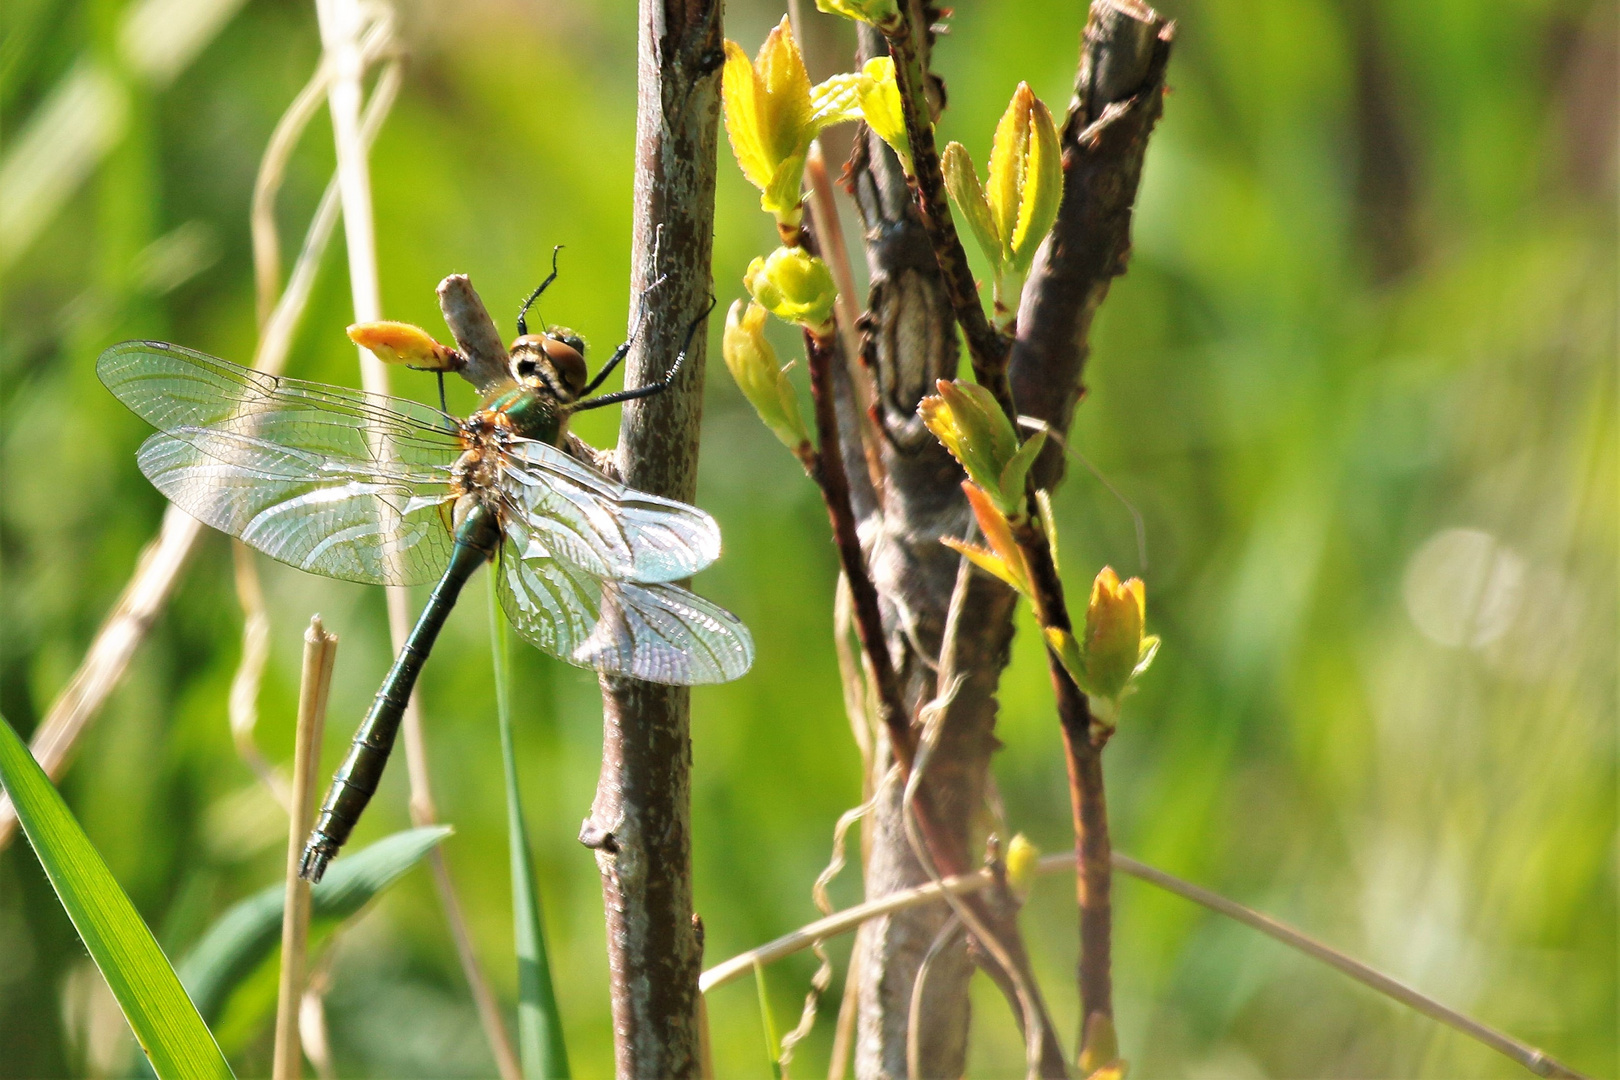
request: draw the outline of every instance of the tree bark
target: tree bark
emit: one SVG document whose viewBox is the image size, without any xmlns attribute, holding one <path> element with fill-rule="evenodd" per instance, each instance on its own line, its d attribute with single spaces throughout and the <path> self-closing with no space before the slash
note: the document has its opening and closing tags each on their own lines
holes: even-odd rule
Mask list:
<svg viewBox="0 0 1620 1080">
<path fill-rule="evenodd" d="M 592 809 L 581 830 L 581 841 L 595 850 L 604 886 L 618 1077 L 696 1078 L 700 1067 L 699 977 L 702 953 L 701 924 L 693 912 L 691 876 L 689 691 L 685 689 L 605 676 L 603 767 Z M 656 278 L 666 277 L 649 305 L 646 324 L 626 360 L 626 386 L 644 385 L 663 376 L 681 348 L 689 326 L 709 305 L 722 32 L 720 0 L 641 0 L 639 7 L 637 157 L 630 308 Z M 689 502 L 694 494 L 706 339 L 706 325 L 694 334 L 683 371 L 669 392 L 625 404 L 618 445 L 616 469 L 633 488 Z"/>
<path fill-rule="evenodd" d="M 874 383 L 884 483 L 877 489 L 854 488 L 870 565 L 882 599 L 885 626 L 911 714 L 936 695 L 934 672 L 959 561 L 939 537 L 965 535 L 970 518 L 959 488 L 961 470 L 915 416 L 917 403 L 939 379 L 957 375 L 959 345 L 951 303 L 914 196 L 896 159 L 876 135 L 862 129 L 846 175 L 863 217 L 871 285 L 863 327 L 863 363 Z M 1130 218 L 1149 132 L 1159 115 L 1171 31 L 1162 17 L 1132 0 L 1094 0 L 1084 36 L 1076 92 L 1064 130 L 1064 199 L 1054 233 L 1038 256 L 1025 290 L 1008 372 L 1017 407 L 1066 431 L 1078 398 L 1091 318 L 1128 256 Z M 954 645 L 955 671 L 966 678 L 947 708 L 926 775 L 939 830 L 956 844 L 958 857 L 973 862 L 995 745 L 996 687 L 1009 655 L 1016 596 L 1002 584 L 975 573 Z M 857 942 L 862 970 L 855 1072 L 864 1079 L 906 1076 L 907 1019 L 916 972 L 949 913 L 940 906 L 906 910 L 866 924 Z M 932 960 L 920 1033 L 925 1076 L 961 1076 L 966 1064 L 970 959 L 963 939 Z M 866 895 L 873 898 L 926 881 L 906 839 L 898 789 L 888 791 L 876 803 L 866 877 Z M 849 408 L 843 409 L 845 457 L 853 473 L 859 459 L 860 431 Z M 1053 445 L 1042 458 L 1037 482 L 1049 488 L 1062 479 L 1062 453 Z M 927 28 L 939 19 L 937 8 L 911 0 L 911 26 Z M 882 36 L 863 27 L 861 60 L 885 52 Z M 921 29 L 917 46 L 925 73 L 928 69 L 931 34 Z M 944 104 L 943 85 L 928 75 L 929 97 L 936 110 Z"/>
</svg>

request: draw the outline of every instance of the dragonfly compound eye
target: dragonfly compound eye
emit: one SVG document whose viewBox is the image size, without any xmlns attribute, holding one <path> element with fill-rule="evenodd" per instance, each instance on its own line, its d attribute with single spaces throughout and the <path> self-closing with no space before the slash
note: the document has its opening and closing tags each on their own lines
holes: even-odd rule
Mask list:
<svg viewBox="0 0 1620 1080">
<path fill-rule="evenodd" d="M 577 398 L 587 383 L 587 370 L 583 354 L 585 346 L 582 339 L 570 331 L 557 326 L 538 339 L 539 348 L 548 359 L 562 389 L 569 399 Z"/>
</svg>

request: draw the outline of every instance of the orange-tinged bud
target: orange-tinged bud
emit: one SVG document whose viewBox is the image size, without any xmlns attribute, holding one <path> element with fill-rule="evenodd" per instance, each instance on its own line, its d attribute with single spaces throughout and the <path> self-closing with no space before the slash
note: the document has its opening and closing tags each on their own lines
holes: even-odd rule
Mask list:
<svg viewBox="0 0 1620 1080">
<path fill-rule="evenodd" d="M 1083 687 L 1089 694 L 1117 702 L 1135 675 L 1147 667 L 1158 644 L 1158 638 L 1144 636 L 1145 606 L 1145 586 L 1139 577 L 1121 582 L 1112 568 L 1105 566 L 1095 578 L 1086 614 L 1083 648 L 1085 678 Z"/>
<path fill-rule="evenodd" d="M 465 364 L 463 357 L 453 349 L 438 342 L 426 331 L 412 324 L 393 321 L 379 321 L 349 325 L 347 335 L 358 345 L 369 350 L 385 363 L 398 364 L 422 370 L 439 371 L 459 371 Z"/>
</svg>

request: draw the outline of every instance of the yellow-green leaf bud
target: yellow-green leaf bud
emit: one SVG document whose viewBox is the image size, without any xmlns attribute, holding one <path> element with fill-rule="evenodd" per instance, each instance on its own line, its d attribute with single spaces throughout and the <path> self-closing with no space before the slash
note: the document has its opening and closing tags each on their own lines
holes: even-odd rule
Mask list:
<svg viewBox="0 0 1620 1080">
<path fill-rule="evenodd" d="M 761 306 L 782 320 L 800 324 L 820 336 L 830 332 L 833 307 L 837 292 L 829 270 L 823 261 L 799 248 L 779 247 L 766 257 L 756 257 L 749 265 L 744 281 L 749 292 Z"/>
<path fill-rule="evenodd" d="M 1061 196 L 1062 181 L 1061 160 L 1057 134 L 1050 112 L 1025 83 L 1020 83 L 998 125 L 993 142 L 986 193 L 991 215 L 1003 249 L 1002 264 L 1019 276 L 1028 270 L 1036 250 L 1054 222 Z"/>
<path fill-rule="evenodd" d="M 796 391 L 787 375 L 792 365 L 779 366 L 777 355 L 765 336 L 764 329 L 767 311 L 756 303 L 745 305 L 738 299 L 730 308 L 723 333 L 722 356 L 739 388 L 765 424 L 785 446 L 796 452 L 810 440 L 800 411 Z"/>
<path fill-rule="evenodd" d="M 960 463 L 976 485 L 990 493 L 1003 514 L 1018 515 L 1022 499 L 1023 478 L 1033 457 L 1028 457 L 1015 470 L 1016 491 L 1010 493 L 1003 490 L 1009 468 L 1020 453 L 1015 431 L 990 392 L 977 384 L 963 381 L 938 380 L 938 395 L 925 398 L 919 404 L 919 413 L 928 427 Z"/>
</svg>

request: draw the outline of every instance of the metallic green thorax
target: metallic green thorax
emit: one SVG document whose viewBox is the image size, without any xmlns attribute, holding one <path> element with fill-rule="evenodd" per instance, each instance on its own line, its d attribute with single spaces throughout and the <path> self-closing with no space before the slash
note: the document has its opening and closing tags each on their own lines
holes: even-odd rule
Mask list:
<svg viewBox="0 0 1620 1080">
<path fill-rule="evenodd" d="M 486 406 L 487 411 L 503 413 L 509 420 L 513 434 L 523 437 L 556 445 L 560 442 L 566 421 L 566 410 L 545 390 L 519 387 L 504 392 L 492 399 Z"/>
</svg>

